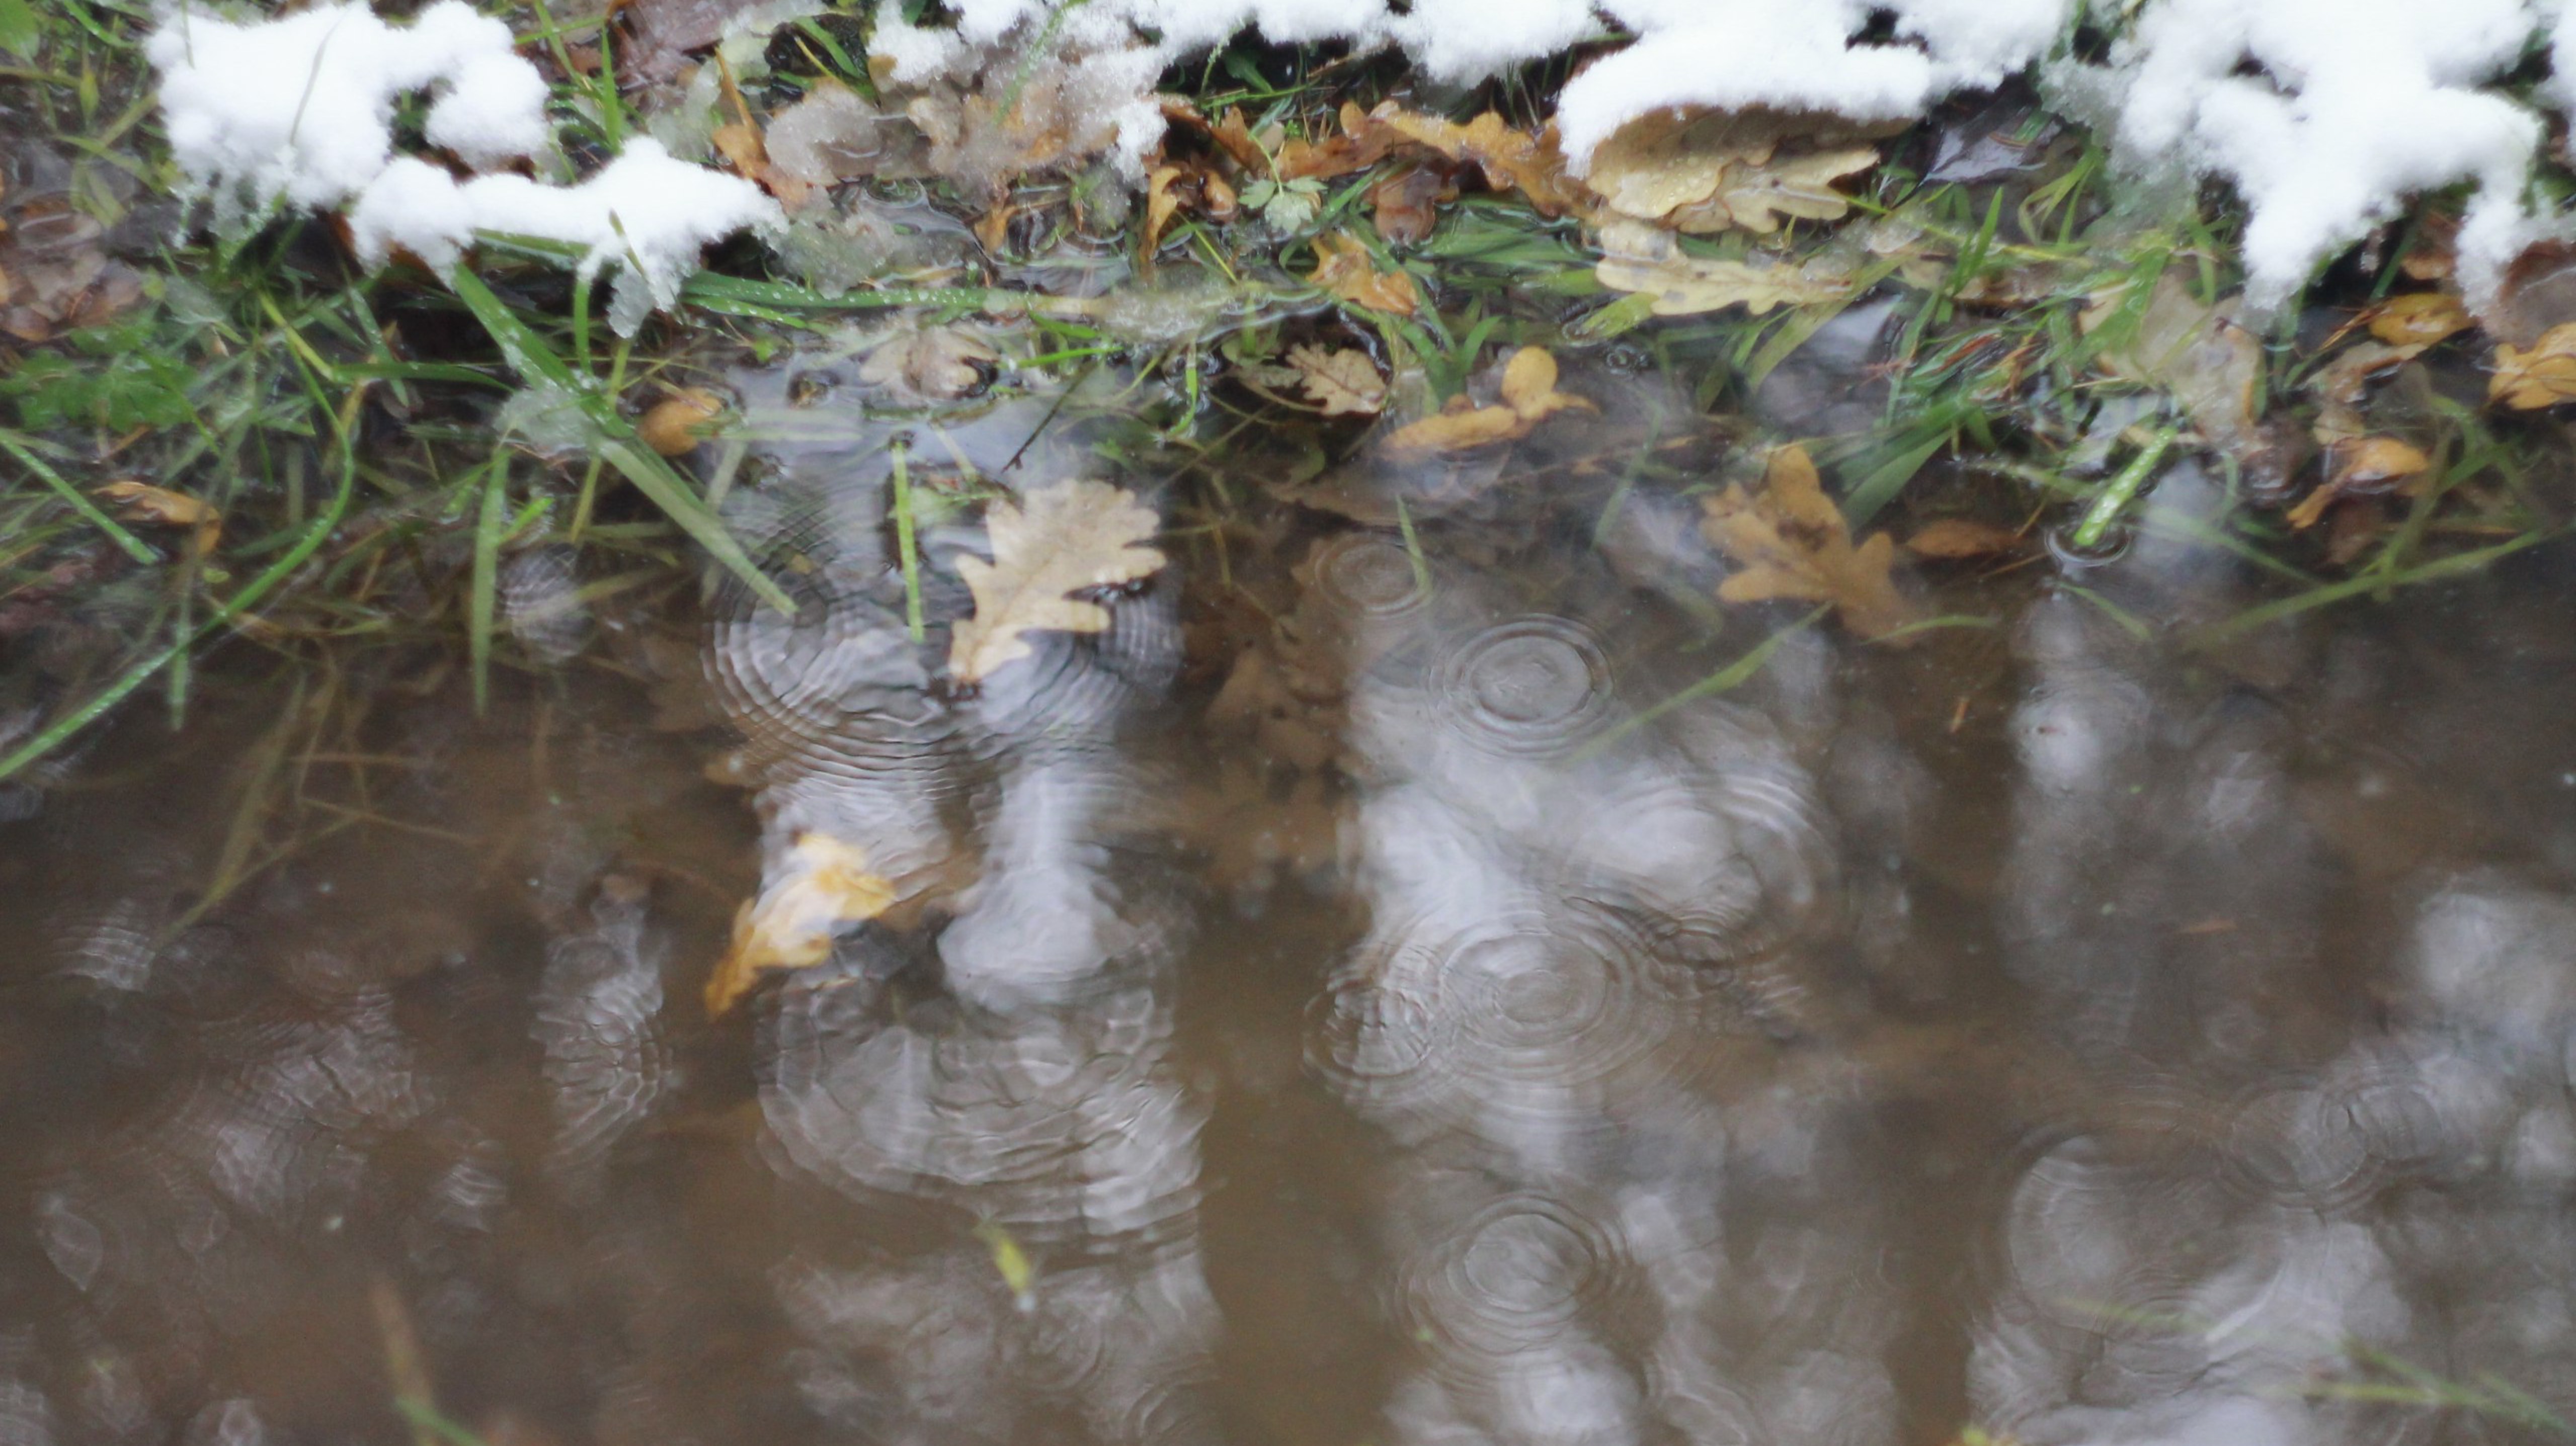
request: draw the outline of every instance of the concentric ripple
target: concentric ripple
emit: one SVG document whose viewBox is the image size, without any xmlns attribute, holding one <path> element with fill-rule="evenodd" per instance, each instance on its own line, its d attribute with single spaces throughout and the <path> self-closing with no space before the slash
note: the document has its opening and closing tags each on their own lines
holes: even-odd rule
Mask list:
<svg viewBox="0 0 2576 1446">
<path fill-rule="evenodd" d="M 1363 1108 L 1473 1116 L 1541 1091 L 1583 1090 L 1653 1056 L 1687 1019 L 1687 996 L 1633 927 L 1603 911 L 1574 906 L 1548 915 L 1532 912 L 1505 916 L 1446 936 L 1401 938 L 1347 966 L 1326 996 L 1314 1062 Z"/>
<path fill-rule="evenodd" d="M 1570 1336 L 1588 1332 L 1587 1322 L 1604 1320 L 1633 1284 L 1629 1260 L 1616 1234 L 1575 1203 L 1552 1193 L 1525 1190 L 1494 1199 L 1409 1261 L 1400 1281 L 1398 1309 L 1406 1336 L 1432 1345 L 1437 1373 L 1459 1380 L 1497 1380 L 1513 1373 L 1515 1360 L 1535 1351 L 1564 1345 Z"/>
<path fill-rule="evenodd" d="M 1342 535 L 1319 545 L 1306 566 L 1317 596 L 1338 612 L 1384 621 L 1419 609 L 1428 599 L 1412 557 L 1400 543 L 1380 533 L 1357 532 Z"/>
<path fill-rule="evenodd" d="M 1500 624 L 1469 639 L 1444 660 L 1435 687 L 1446 714 L 1469 740 L 1493 752 L 1521 756 L 1556 753 L 1591 736 L 1608 716 L 1612 702 L 1606 658 L 1590 634 L 1576 624 L 1554 617 L 1534 616 Z"/>
</svg>

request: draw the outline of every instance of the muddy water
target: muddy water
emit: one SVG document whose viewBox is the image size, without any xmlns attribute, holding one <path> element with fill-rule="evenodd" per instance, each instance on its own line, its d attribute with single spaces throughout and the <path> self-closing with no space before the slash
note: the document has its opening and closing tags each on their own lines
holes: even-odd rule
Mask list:
<svg viewBox="0 0 2576 1446">
<path fill-rule="evenodd" d="M 1799 612 L 1714 618 L 1693 499 L 1649 477 L 1433 478 L 1401 530 L 1274 498 L 1275 478 L 1119 470 L 1041 402 L 1001 402 L 907 445 L 1014 480 L 1104 469 L 1164 515 L 1174 561 L 1091 638 L 1053 634 L 971 696 L 938 683 L 970 517 L 925 518 L 927 639 L 911 643 L 883 505 L 889 424 L 815 404 L 835 379 L 776 375 L 800 423 L 771 431 L 729 508 L 801 597 L 793 619 L 735 600 L 566 621 L 558 556 L 513 563 L 524 659 L 478 722 L 452 668 L 380 656 L 334 676 L 237 671 L 176 738 L 137 715 L 0 827 L 0 1443 L 403 1441 L 402 1392 L 493 1442 L 1938 1443 L 1973 1422 L 2032 1444 L 2546 1441 L 2576 1408 L 2576 557 L 2538 549 L 2492 572 L 2194 647 L 2183 630 L 2268 596 L 2243 566 L 2160 525 L 2104 566 L 1914 580 L 1959 626 L 1865 648 L 1814 622 L 1735 688 L 1694 688 Z M 721 1022 L 698 1004 L 732 912 L 811 830 L 859 843 L 906 901 Z M 2168 525 L 2216 497 L 2187 469 L 2157 492 Z"/>
</svg>

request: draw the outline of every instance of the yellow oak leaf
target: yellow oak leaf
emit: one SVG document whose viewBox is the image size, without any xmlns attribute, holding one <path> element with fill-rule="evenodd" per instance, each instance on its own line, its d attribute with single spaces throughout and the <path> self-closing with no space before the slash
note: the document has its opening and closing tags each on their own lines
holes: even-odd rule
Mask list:
<svg viewBox="0 0 2576 1446">
<path fill-rule="evenodd" d="M 988 507 L 986 524 L 994 555 L 990 562 L 970 555 L 957 558 L 957 567 L 975 597 L 975 614 L 952 628 L 949 668 L 958 684 L 978 683 L 997 668 L 1033 651 L 1023 635 L 1031 631 L 1101 632 L 1109 625 L 1109 613 L 1097 603 L 1068 596 L 1079 590 L 1122 585 L 1147 577 L 1165 564 L 1164 553 L 1143 544 L 1157 532 L 1160 520 L 1126 491 L 1104 483 L 1079 480 L 1028 493 L 1019 506 L 1000 500 Z"/>
<path fill-rule="evenodd" d="M 894 885 L 868 870 L 867 854 L 858 846 L 813 830 L 798 835 L 756 897 L 744 903 L 735 918 L 730 947 L 705 986 L 704 1003 L 711 1018 L 726 1014 L 765 972 L 814 966 L 829 956 L 835 934 L 845 926 L 876 917 L 895 902 Z"/>
<path fill-rule="evenodd" d="M 1740 483 L 1707 500 L 1702 529 L 1707 538 L 1739 566 L 1717 589 L 1720 600 L 1733 603 L 1788 599 L 1831 604 L 1847 630 L 1864 639 L 1884 638 L 1917 619 L 1916 608 L 1897 591 L 1891 575 L 1895 544 L 1885 533 L 1874 533 L 1856 548 L 1841 512 L 1823 490 L 1818 472 L 1802 447 L 1785 446 L 1772 453 L 1760 494 L 1748 494 Z"/>
<path fill-rule="evenodd" d="M 1400 316 L 1410 316 L 1416 313 L 1419 297 L 1412 278 L 1401 272 L 1378 271 L 1365 245 L 1347 233 L 1337 232 L 1316 238 L 1317 268 L 1305 278 L 1307 282 L 1348 303 Z"/>
</svg>

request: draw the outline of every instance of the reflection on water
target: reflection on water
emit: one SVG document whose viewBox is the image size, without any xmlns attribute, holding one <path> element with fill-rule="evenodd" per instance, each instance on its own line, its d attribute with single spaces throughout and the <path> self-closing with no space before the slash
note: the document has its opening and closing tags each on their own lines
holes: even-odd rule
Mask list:
<svg viewBox="0 0 2576 1446">
<path fill-rule="evenodd" d="M 2576 1405 L 2576 665 L 2560 556 L 2268 631 L 2222 653 L 2142 639 L 2133 618 L 2212 618 L 2255 595 L 2238 564 L 2156 534 L 2073 580 L 1924 578 L 1946 610 L 1991 618 L 1896 650 L 1802 629 L 1739 687 L 1686 692 L 1763 636 L 1740 621 L 1711 645 L 1691 498 L 1662 487 L 1490 489 L 1408 531 L 1236 496 L 1254 515 L 1208 523 L 1188 483 L 1121 477 L 1170 521 L 1175 566 L 967 693 L 944 684 L 939 627 L 912 641 L 882 485 L 891 424 L 812 399 L 857 384 L 823 358 L 769 379 L 803 420 L 728 505 L 801 602 L 793 617 L 726 597 L 685 623 L 590 610 L 569 555 L 528 552 L 503 570 L 504 619 L 532 657 L 563 658 L 475 721 L 450 686 L 392 692 L 324 744 L 280 722 L 274 692 L 221 693 L 175 744 L 137 720 L 0 839 L 8 1008 L 0 1013 L 0 1443 L 399 1441 L 388 1329 L 448 1414 L 492 1438 L 597 1442 L 1939 1443 L 1972 1422 L 2030 1445 L 2544 1441 Z M 817 831 L 861 848 L 899 901 L 722 1022 L 691 1009 L 733 907 Z M 1018 399 L 952 421 L 939 447 L 980 477 L 1098 465 Z M 935 624 L 969 606 L 950 561 L 980 533 L 952 511 L 924 515 L 923 604 Z M 2216 495 L 2186 472 L 2158 500 L 2185 512 Z M 330 824 L 297 843 L 269 824 L 291 806 Z M 1260 555 L 1182 542 L 1234 528 Z"/>
</svg>

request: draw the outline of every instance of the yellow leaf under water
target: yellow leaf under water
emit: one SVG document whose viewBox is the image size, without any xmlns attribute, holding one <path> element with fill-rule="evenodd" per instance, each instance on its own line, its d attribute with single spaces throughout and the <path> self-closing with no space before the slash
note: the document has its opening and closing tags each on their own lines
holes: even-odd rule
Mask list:
<svg viewBox="0 0 2576 1446">
<path fill-rule="evenodd" d="M 1885 533 L 1874 533 L 1856 548 L 1840 509 L 1825 495 L 1818 472 L 1802 447 L 1787 446 L 1772 453 L 1761 493 L 1749 495 L 1740 483 L 1707 500 L 1702 532 L 1739 566 L 1719 587 L 1718 598 L 1731 604 L 1786 599 L 1832 604 L 1845 628 L 1863 639 L 1880 639 L 1916 620 L 1917 610 L 1896 589 L 1891 573 L 1895 545 Z"/>
<path fill-rule="evenodd" d="M 1346 233 L 1337 232 L 1315 238 L 1318 265 L 1305 281 L 1348 303 L 1395 315 L 1413 316 L 1420 300 L 1412 278 L 1401 272 L 1379 271 L 1364 244 Z"/>
<path fill-rule="evenodd" d="M 1109 625 L 1109 613 L 1096 603 L 1068 596 L 1079 590 L 1122 585 L 1147 577 L 1165 564 L 1164 553 L 1144 544 L 1159 529 L 1159 518 L 1124 490 L 1096 481 L 1075 481 L 1028 493 L 1020 506 L 998 500 L 988 508 L 986 522 L 994 559 L 960 556 L 956 562 L 976 601 L 974 617 L 956 624 L 951 635 L 950 674 L 959 684 L 975 684 L 1000 666 L 1032 652 L 1023 635 L 1032 631 L 1101 632 Z"/>
<path fill-rule="evenodd" d="M 192 529 L 195 552 L 201 556 L 210 553 L 221 535 L 222 519 L 220 512 L 204 500 L 134 480 L 119 480 L 98 486 L 97 493 L 117 504 L 128 519 Z"/>
<path fill-rule="evenodd" d="M 1523 437 L 1543 418 L 1569 408 L 1593 409 L 1589 400 L 1557 390 L 1559 368 L 1553 357 L 1541 347 L 1522 347 L 1507 361 L 1496 405 L 1478 407 L 1459 404 L 1398 429 L 1386 439 L 1390 452 L 1418 455 L 1462 450 Z"/>
<path fill-rule="evenodd" d="M 2538 410 L 2576 400 L 2576 321 L 2549 328 L 2527 351 L 2505 343 L 2496 347 L 2488 399 L 2516 410 Z"/>
<path fill-rule="evenodd" d="M 887 880 L 869 871 L 863 848 L 816 831 L 798 835 L 758 895 L 737 911 L 730 947 L 705 986 L 705 1004 L 711 1018 L 725 1015 L 767 971 L 811 967 L 829 956 L 836 933 L 845 926 L 876 917 L 893 904 L 896 890 Z"/>
</svg>

